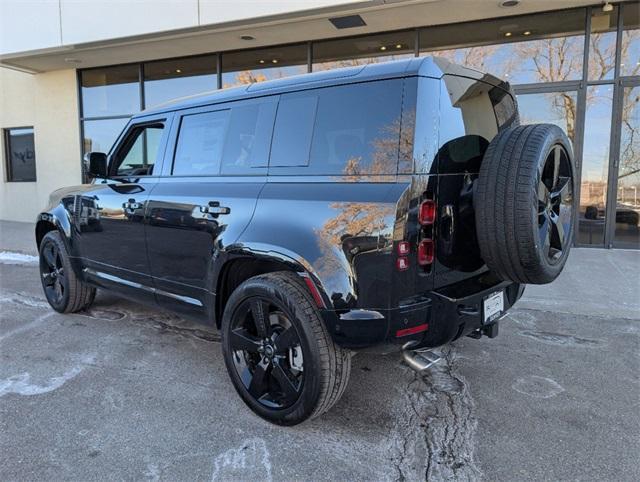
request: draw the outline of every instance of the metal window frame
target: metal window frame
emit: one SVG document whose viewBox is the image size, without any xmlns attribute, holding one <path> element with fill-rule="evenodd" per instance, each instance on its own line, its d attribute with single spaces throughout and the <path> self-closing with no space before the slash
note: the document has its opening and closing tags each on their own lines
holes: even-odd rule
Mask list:
<svg viewBox="0 0 640 482">
<path fill-rule="evenodd" d="M 612 114 L 612 127 L 609 151 L 609 164 L 607 190 L 607 197 L 605 233 L 605 248 L 615 248 L 615 237 L 618 183 L 622 125 L 622 117 L 624 106 L 624 90 L 627 88 L 640 87 L 640 76 L 621 76 L 621 54 L 624 25 L 624 9 L 631 7 L 627 4 L 619 4 L 617 24 L 615 76 L 613 82 L 614 88 Z M 626 248 L 629 246 L 617 246 L 621 248 Z"/>
</svg>

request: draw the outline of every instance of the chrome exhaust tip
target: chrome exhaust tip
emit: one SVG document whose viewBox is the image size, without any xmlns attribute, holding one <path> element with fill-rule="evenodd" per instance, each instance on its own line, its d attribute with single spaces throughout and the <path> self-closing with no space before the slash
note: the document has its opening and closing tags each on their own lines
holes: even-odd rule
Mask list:
<svg viewBox="0 0 640 482">
<path fill-rule="evenodd" d="M 402 352 L 404 360 L 409 366 L 411 368 L 417 372 L 420 373 L 428 369 L 435 364 L 441 361 L 442 358 L 437 354 L 430 350 L 416 350 L 404 349 Z"/>
</svg>

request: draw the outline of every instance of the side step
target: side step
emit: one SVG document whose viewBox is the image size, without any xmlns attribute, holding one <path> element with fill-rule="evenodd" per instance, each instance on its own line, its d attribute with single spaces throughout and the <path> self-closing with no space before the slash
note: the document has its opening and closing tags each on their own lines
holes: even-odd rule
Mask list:
<svg viewBox="0 0 640 482">
<path fill-rule="evenodd" d="M 405 361 L 412 369 L 419 373 L 425 371 L 433 365 L 439 362 L 442 358 L 434 352 L 430 350 L 416 350 L 404 349 L 402 353 Z"/>
</svg>

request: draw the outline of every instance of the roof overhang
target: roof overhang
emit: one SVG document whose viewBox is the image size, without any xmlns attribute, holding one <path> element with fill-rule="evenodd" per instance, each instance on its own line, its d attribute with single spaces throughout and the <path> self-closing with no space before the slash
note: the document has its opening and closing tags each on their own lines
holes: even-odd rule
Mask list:
<svg viewBox="0 0 640 482">
<path fill-rule="evenodd" d="M 514 8 L 502 8 L 498 0 L 376 0 L 341 5 L 332 7 L 197 27 L 50 48 L 2 55 L 0 59 L 1 66 L 34 73 L 71 68 L 84 68 L 144 61 L 307 41 L 460 22 L 525 14 L 593 5 L 594 0 L 524 0 Z M 358 14 L 365 20 L 366 25 L 339 31 L 329 20 L 332 16 Z M 240 38 L 248 34 L 254 39 L 248 41 Z"/>
</svg>

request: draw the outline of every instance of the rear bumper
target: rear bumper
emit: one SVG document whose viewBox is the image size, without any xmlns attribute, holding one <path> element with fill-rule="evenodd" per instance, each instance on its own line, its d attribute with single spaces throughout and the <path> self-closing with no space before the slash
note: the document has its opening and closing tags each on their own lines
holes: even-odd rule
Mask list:
<svg viewBox="0 0 640 482">
<path fill-rule="evenodd" d="M 483 301 L 486 296 L 498 291 L 504 291 L 504 312 L 510 309 L 521 296 L 524 290 L 524 285 L 495 279 L 492 275 L 486 273 L 477 277 L 415 297 L 390 310 L 352 310 L 341 314 L 331 311 L 326 311 L 322 313 L 326 325 L 335 342 L 345 348 L 385 353 L 399 350 L 408 343 L 413 348 L 437 347 L 489 325 L 483 323 Z"/>
</svg>

